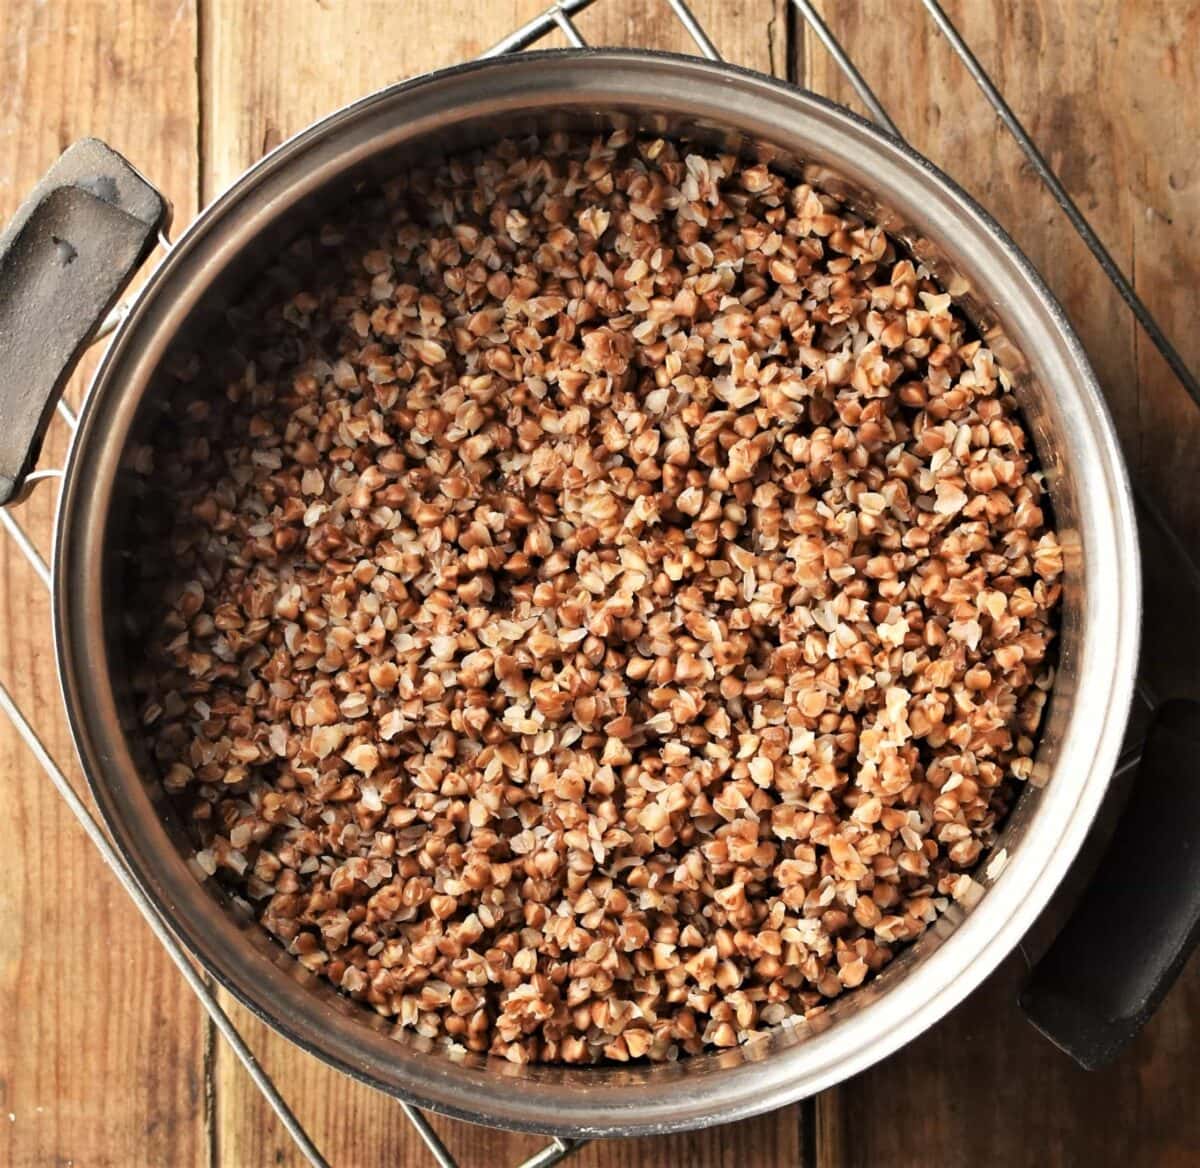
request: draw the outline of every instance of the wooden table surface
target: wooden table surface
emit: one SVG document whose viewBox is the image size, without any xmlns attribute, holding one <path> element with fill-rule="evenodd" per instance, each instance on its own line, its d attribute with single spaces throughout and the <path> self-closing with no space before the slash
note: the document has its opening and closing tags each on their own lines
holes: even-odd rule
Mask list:
<svg viewBox="0 0 1200 1168">
<path fill-rule="evenodd" d="M 0 726 L 0 1002 L 0 1166 L 299 1165 L 300 1159 L 135 912 L 7 724 Z M 542 7 L 540 0 L 1 0 L 0 8 L 0 219 L 5 219 L 65 145 L 90 133 L 112 142 L 169 195 L 180 227 L 271 146 L 337 106 L 397 79 L 471 57 Z M 821 1097 L 745 1123 L 680 1137 L 594 1144 L 577 1156 L 580 1167 L 842 1165 L 1193 1165 L 1200 1162 L 1200 963 L 1192 963 L 1152 1024 L 1113 1068 L 1087 1076 L 1024 1025 L 1013 999 L 1024 969 L 1014 957 L 945 1022 L 884 1063 Z M 1200 368 L 1195 292 L 1200 267 L 1200 2 L 1186 0 L 960 0 L 947 7 L 1192 368 Z M 1134 471 L 1194 548 L 1200 540 L 1200 419 L 1097 269 L 914 0 L 826 0 L 821 9 L 885 100 L 901 131 L 981 200 L 1016 238 L 1065 303 L 1095 363 Z M 426 1153 L 395 1103 L 332 1072 L 225 1004 L 334 1168 L 428 1165 Z M 49 643 L 47 595 L 7 539 L 0 550 L 0 678 L 24 695 L 47 744 L 59 758 L 71 757 Z M 694 0 L 693 6 L 726 58 L 798 81 L 845 102 L 849 90 L 784 0 Z M 578 23 L 592 42 L 691 49 L 663 0 L 603 0 Z M 545 1142 L 440 1120 L 435 1124 L 464 1167 L 507 1168 Z M 52 508 L 51 489 L 39 489 L 18 515 L 46 549 Z M 55 429 L 45 464 L 63 456 L 64 434 Z"/>
</svg>

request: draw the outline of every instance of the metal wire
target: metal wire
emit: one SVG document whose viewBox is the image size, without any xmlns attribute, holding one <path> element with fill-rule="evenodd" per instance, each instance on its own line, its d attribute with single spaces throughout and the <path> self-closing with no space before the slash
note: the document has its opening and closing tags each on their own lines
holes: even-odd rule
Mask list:
<svg viewBox="0 0 1200 1168">
<path fill-rule="evenodd" d="M 1116 263 L 1107 249 L 970 48 L 937 0 L 922 0 L 923 5 L 1004 125 L 1016 141 L 1040 179 L 1080 236 L 1106 275 L 1193 401 L 1200 407 L 1200 384 Z"/>
<path fill-rule="evenodd" d="M 550 12 L 555 24 L 559 27 L 574 48 L 586 48 L 588 45 L 561 4 L 558 4 Z"/>
<path fill-rule="evenodd" d="M 5 508 L 0 508 L 0 523 L 14 541 L 48 591 L 51 587 L 51 575 L 47 563 L 10 511 Z"/>
<path fill-rule="evenodd" d="M 479 55 L 478 60 L 489 59 L 527 48 L 548 34 L 557 24 L 557 14 L 561 13 L 569 17 L 583 11 L 593 4 L 596 0 L 561 0 L 561 3 L 554 4 Z"/>
<path fill-rule="evenodd" d="M 585 1139 L 571 1140 L 556 1138 L 548 1145 L 522 1163 L 518 1168 L 552 1168 L 563 1161 L 591 1141 Z"/>
<path fill-rule="evenodd" d="M 697 20 L 684 0 L 667 0 L 670 6 L 675 14 L 698 47 L 702 55 L 713 61 L 722 61 L 721 56 L 702 25 Z"/>
<path fill-rule="evenodd" d="M 437 1164 L 439 1168 L 459 1168 L 456 1160 L 448 1150 L 424 1114 L 412 1105 L 401 1101 L 400 1106 L 409 1121 L 421 1137 Z"/>
<path fill-rule="evenodd" d="M 870 113 L 873 120 L 895 138 L 902 139 L 900 132 L 867 82 L 844 49 L 817 12 L 810 0 L 792 0 L 795 6 L 838 66 Z"/>
<path fill-rule="evenodd" d="M 93 339 L 95 341 L 101 340 L 112 334 L 122 322 L 129 311 L 130 306 L 128 302 L 121 302 L 114 307 L 106 317 L 97 331 Z"/>
</svg>

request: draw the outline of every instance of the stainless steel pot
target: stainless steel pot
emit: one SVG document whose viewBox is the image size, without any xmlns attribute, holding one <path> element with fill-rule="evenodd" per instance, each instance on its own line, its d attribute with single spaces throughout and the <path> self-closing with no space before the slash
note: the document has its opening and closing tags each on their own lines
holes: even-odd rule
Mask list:
<svg viewBox="0 0 1200 1168">
<path fill-rule="evenodd" d="M 1129 483 L 1095 377 L 1063 311 L 1025 258 L 980 207 L 922 157 L 839 107 L 761 75 L 697 59 L 630 51 L 567 51 L 492 60 L 432 74 L 367 97 L 304 131 L 258 163 L 198 218 L 170 250 L 139 293 L 95 375 L 65 469 L 54 548 L 54 622 L 62 689 L 83 768 L 110 832 L 141 885 L 205 968 L 261 1019 L 320 1059 L 393 1095 L 467 1120 L 566 1135 L 637 1134 L 703 1126 L 763 1112 L 835 1084 L 896 1050 L 961 1002 L 1020 940 L 1059 885 L 1097 814 L 1117 760 L 1133 688 L 1139 636 L 1139 557 Z M 468 1058 L 457 1061 L 419 1044 L 307 974 L 254 924 L 242 921 L 188 870 L 184 843 L 140 753 L 122 646 L 122 600 L 132 554 L 153 557 L 157 548 L 128 549 L 121 539 L 130 502 L 123 457 L 165 402 L 156 372 L 178 346 L 190 346 L 269 258 L 366 178 L 506 134 L 617 125 L 741 151 L 795 173 L 843 199 L 902 239 L 944 282 L 1012 372 L 1049 482 L 1067 564 L 1060 665 L 1033 776 L 990 859 L 977 875 L 983 894 L 969 910 L 956 906 L 875 980 L 809 1025 L 780 1030 L 758 1044 L 673 1065 L 600 1069 L 526 1067 Z M 133 173 L 118 170 L 109 186 L 76 178 L 58 183 L 110 207 L 124 209 L 125 254 L 106 263 L 124 277 L 152 240 L 159 218 Z M 4 470 L 15 492 L 70 361 L 55 350 L 25 401 L 5 404 L 11 449 Z M 73 291 L 59 236 L 48 228 L 26 245 L 26 267 L 39 272 L 36 243 L 63 283 L 42 298 L 61 317 L 63 296 L 87 304 L 89 321 L 115 294 L 107 283 Z M 112 227 L 103 213 L 94 225 L 101 242 L 68 239 L 68 246 L 103 275 Z M 40 327 L 29 313 L 9 314 L 8 329 Z"/>
</svg>

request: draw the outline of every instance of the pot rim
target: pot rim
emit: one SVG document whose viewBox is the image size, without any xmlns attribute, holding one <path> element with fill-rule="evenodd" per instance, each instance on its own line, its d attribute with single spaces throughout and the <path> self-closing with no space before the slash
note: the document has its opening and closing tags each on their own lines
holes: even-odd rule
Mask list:
<svg viewBox="0 0 1200 1168">
<path fill-rule="evenodd" d="M 575 1136 L 651 1134 L 737 1120 L 780 1106 L 840 1082 L 885 1057 L 938 1020 L 975 988 L 1017 944 L 1049 900 L 1085 838 L 1115 765 L 1132 693 L 1140 629 L 1138 554 L 1130 488 L 1110 418 L 1081 344 L 1051 292 L 1008 236 L 971 197 L 914 150 L 834 103 L 754 71 L 685 55 L 623 49 L 547 50 L 467 63 L 390 86 L 342 108 L 292 137 L 250 168 L 189 226 L 142 287 L 95 373 L 66 464 L 53 541 L 54 625 L 60 687 L 85 775 L 115 843 L 138 882 L 188 949 L 235 998 L 273 1029 L 336 1068 L 395 1096 L 455 1117 L 515 1129 Z M 509 1079 L 498 1066 L 478 1071 L 408 1050 L 356 1020 L 361 1042 L 340 1037 L 338 1013 L 276 969 L 270 985 L 234 975 L 219 938 L 199 927 L 176 877 L 143 862 L 143 845 L 124 818 L 109 773 L 132 767 L 123 751 L 102 634 L 103 602 L 99 565 L 103 523 L 92 523 L 104 494 L 102 438 L 109 443 L 107 487 L 111 488 L 114 410 L 131 410 L 129 385 L 144 391 L 147 377 L 122 379 L 123 372 L 144 373 L 157 359 L 148 342 L 166 345 L 161 289 L 218 234 L 233 213 L 312 148 L 334 142 L 357 121 L 395 102 L 485 79 L 491 92 L 519 105 L 519 78 L 534 69 L 538 95 L 556 81 L 565 100 L 585 100 L 586 80 L 621 87 L 611 106 L 645 88 L 647 101 L 700 101 L 715 119 L 742 129 L 759 104 L 778 117 L 825 128 L 843 154 L 859 148 L 886 172 L 906 176 L 1003 268 L 987 288 L 1002 303 L 1039 309 L 1063 377 L 1053 383 L 1084 430 L 1063 434 L 1069 453 L 1085 454 L 1095 466 L 1085 506 L 1090 521 L 1084 604 L 1090 634 L 1068 724 L 1069 735 L 1030 831 L 993 887 L 940 944 L 903 972 L 904 993 L 896 986 L 856 1013 L 801 1043 L 706 1074 L 712 1056 L 687 1061 L 696 1071 L 602 1086 L 595 1070 Z M 800 133 L 784 121 L 755 136 L 778 142 Z M 1102 718 L 1100 726 L 1083 725 L 1085 713 Z M 1079 773 L 1070 790 L 1063 770 Z"/>
</svg>

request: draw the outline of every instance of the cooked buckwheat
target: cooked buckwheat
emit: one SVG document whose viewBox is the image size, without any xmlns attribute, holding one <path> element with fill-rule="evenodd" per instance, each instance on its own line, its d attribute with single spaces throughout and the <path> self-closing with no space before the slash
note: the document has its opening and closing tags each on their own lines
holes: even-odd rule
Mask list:
<svg viewBox="0 0 1200 1168">
<path fill-rule="evenodd" d="M 141 696 L 152 749 L 197 841 L 196 873 L 221 881 L 300 962 L 409 1031 L 444 1044 L 521 1061 L 663 1060 L 735 1044 L 864 983 L 957 898 L 979 895 L 970 874 L 1031 767 L 1064 564 L 1009 380 L 939 286 L 885 235 L 826 196 L 757 164 L 620 135 L 506 143 L 399 177 L 298 247 L 319 276 L 272 308 L 243 314 L 244 371 L 211 393 L 204 362 L 153 446 L 154 476 L 177 508 L 169 546 L 178 574 L 154 627 Z"/>
</svg>

